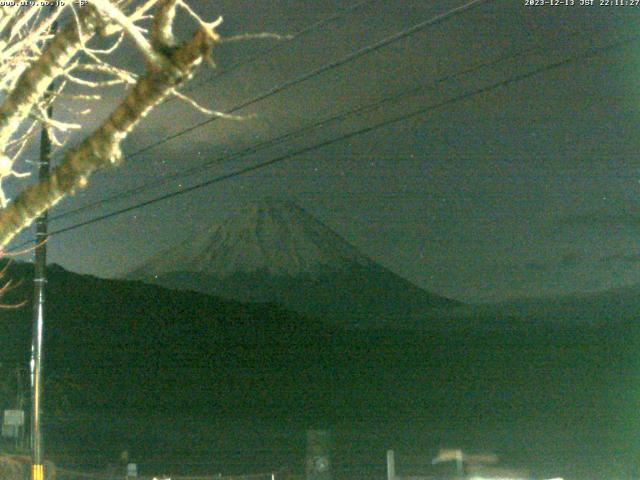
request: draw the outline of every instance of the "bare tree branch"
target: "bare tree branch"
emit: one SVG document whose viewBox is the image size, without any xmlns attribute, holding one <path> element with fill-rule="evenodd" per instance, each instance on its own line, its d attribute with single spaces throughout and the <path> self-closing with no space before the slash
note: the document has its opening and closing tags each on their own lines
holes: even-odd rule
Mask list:
<svg viewBox="0 0 640 480">
<path fill-rule="evenodd" d="M 89 36 L 93 35 L 98 27 L 105 24 L 99 13 L 94 8 L 84 8 L 79 16 L 83 32 L 72 22 L 57 34 L 39 58 L 28 68 L 23 72 L 12 91 L 8 94 L 0 107 L 0 154 L 2 154 L 5 146 L 11 137 L 18 129 L 22 121 L 28 116 L 35 105 L 44 95 L 48 87 L 57 76 L 63 74 L 67 65 L 80 49 Z M 82 38 L 83 34 L 87 38 Z"/>
<path fill-rule="evenodd" d="M 93 5 L 105 15 L 113 21 L 121 26 L 125 33 L 130 36 L 138 49 L 150 64 L 158 67 L 162 65 L 163 59 L 152 47 L 140 30 L 129 17 L 128 17 L 109 0 L 89 0 Z"/>
<path fill-rule="evenodd" d="M 17 234 L 43 212 L 57 203 L 67 194 L 73 193 L 77 187 L 86 187 L 90 175 L 98 169 L 119 163 L 122 157 L 120 147 L 122 141 L 136 124 L 155 106 L 174 91 L 174 89 L 192 76 L 194 71 L 210 53 L 213 43 L 220 39 L 213 29 L 218 23 L 200 22 L 200 27 L 191 40 L 170 51 L 161 52 L 165 59 L 161 68 L 150 65 L 147 74 L 139 78 L 122 102 L 99 128 L 77 147 L 68 151 L 60 165 L 51 172 L 50 178 L 26 188 L 5 209 L 0 211 L 0 248 L 4 248 Z M 61 42 L 65 47 L 59 46 L 53 51 L 58 52 L 64 48 L 68 48 L 69 40 Z M 166 13 L 166 9 L 160 8 L 156 14 L 161 16 Z M 77 36 L 77 29 L 73 29 L 76 35 L 75 46 L 79 43 Z M 156 23 L 162 24 L 163 20 L 156 17 Z M 95 30 L 96 26 L 91 22 L 86 22 Z M 56 57 L 64 55 L 68 58 L 68 53 L 59 53 Z"/>
</svg>

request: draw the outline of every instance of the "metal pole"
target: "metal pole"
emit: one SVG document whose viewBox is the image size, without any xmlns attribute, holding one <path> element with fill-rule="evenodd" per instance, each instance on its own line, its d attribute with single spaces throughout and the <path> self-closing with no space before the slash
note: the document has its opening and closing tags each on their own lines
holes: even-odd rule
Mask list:
<svg viewBox="0 0 640 480">
<path fill-rule="evenodd" d="M 395 480 L 396 477 L 395 472 L 395 455 L 394 450 L 388 450 L 387 453 L 387 480 Z"/>
<path fill-rule="evenodd" d="M 464 462 L 462 450 L 459 450 L 456 455 L 456 467 L 458 478 L 463 478 L 464 474 L 464 469 L 463 460 Z"/>
<path fill-rule="evenodd" d="M 42 383 L 43 345 L 45 310 L 46 264 L 46 242 L 48 230 L 47 211 L 36 219 L 36 239 L 34 273 L 34 296 L 31 362 L 32 388 L 31 442 L 32 458 L 32 473 L 31 480 L 43 480 L 43 454 L 41 420 L 42 408 Z M 42 127 L 39 169 L 39 180 L 43 180 L 49 177 L 49 161 L 51 144 L 47 129 Z M 48 114 L 51 115 L 51 107 Z"/>
<path fill-rule="evenodd" d="M 42 433 L 42 390 L 43 384 L 42 375 L 44 354 L 43 349 L 45 310 L 46 264 L 46 242 L 48 234 L 48 212 L 44 211 L 36 220 L 35 256 L 34 269 L 34 290 L 33 323 L 31 361 L 31 391 L 32 395 L 31 428 L 31 447 L 32 459 L 31 480 L 44 480 L 44 459 Z M 39 181 L 45 181 L 49 178 L 51 145 L 51 140 L 47 128 L 42 124 L 40 142 L 40 153 L 38 177 Z M 48 117 L 52 118 L 53 110 L 51 104 L 47 110 Z M 55 21 L 52 28 L 53 33 L 58 29 Z M 48 92 L 53 92 L 53 84 L 48 87 Z"/>
</svg>

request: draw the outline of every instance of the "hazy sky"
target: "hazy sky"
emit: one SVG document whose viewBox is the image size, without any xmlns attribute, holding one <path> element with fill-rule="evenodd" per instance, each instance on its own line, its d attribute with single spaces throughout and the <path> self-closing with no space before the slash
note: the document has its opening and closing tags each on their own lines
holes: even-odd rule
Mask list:
<svg viewBox="0 0 640 480">
<path fill-rule="evenodd" d="M 524 0 L 496 0 L 334 69 L 240 111 L 245 121 L 218 120 L 128 161 L 118 169 L 96 175 L 87 190 L 56 207 L 54 215 L 168 174 L 179 172 L 348 109 L 446 77 L 452 78 L 409 98 L 260 153 L 215 164 L 205 172 L 52 224 L 55 230 L 169 191 L 184 187 L 410 111 L 417 110 L 612 42 L 623 41 L 617 47 L 516 83 L 437 108 L 425 115 L 358 136 L 228 181 L 52 238 L 49 259 L 80 272 L 110 277 L 131 269 L 144 258 L 200 229 L 243 204 L 266 195 L 288 195 L 374 259 L 426 289 L 466 301 L 604 289 L 640 282 L 640 167 L 638 152 L 640 45 L 640 6 L 563 6 L 524 6 Z M 258 55 L 276 44 L 263 40 L 219 45 L 214 52 L 219 71 L 202 71 L 189 86 L 195 98 L 210 107 L 223 112 L 288 80 L 464 3 L 460 1 L 373 0 L 338 20 L 266 54 Z M 191 1 L 202 16 L 226 18 L 220 33 L 227 35 L 266 31 L 292 34 L 357 2 L 321 0 Z M 207 118 L 186 105 L 174 100 L 158 108 L 127 140 L 124 149 L 128 154 Z M 463 75 L 458 72 L 525 49 L 530 53 Z M 257 55 L 258 59 L 224 74 L 229 67 Z M 133 51 L 126 51 L 128 63 L 139 62 Z M 110 102 L 103 102 L 99 111 L 104 114 Z M 115 90 L 104 97 L 115 102 Z"/>
</svg>

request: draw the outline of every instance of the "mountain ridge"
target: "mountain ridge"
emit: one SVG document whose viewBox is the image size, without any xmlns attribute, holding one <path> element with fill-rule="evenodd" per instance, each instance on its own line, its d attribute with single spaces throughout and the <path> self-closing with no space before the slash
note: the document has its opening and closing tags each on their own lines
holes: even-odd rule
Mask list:
<svg viewBox="0 0 640 480">
<path fill-rule="evenodd" d="M 365 327 L 419 322 L 427 313 L 459 305 L 457 301 L 424 290 L 372 260 L 343 238 L 293 202 L 271 199 L 262 203 L 248 205 L 238 213 L 213 224 L 203 232 L 155 255 L 127 275 L 126 279 L 136 279 L 172 288 L 193 290 L 245 302 L 276 302 L 291 310 L 338 324 Z"/>
</svg>

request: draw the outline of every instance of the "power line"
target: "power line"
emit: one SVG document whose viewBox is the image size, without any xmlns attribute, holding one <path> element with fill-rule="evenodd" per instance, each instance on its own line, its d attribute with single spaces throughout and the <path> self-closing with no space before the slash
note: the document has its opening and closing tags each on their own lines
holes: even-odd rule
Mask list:
<svg viewBox="0 0 640 480">
<path fill-rule="evenodd" d="M 381 48 L 393 42 L 414 34 L 423 29 L 451 18 L 483 3 L 487 3 L 494 0 L 474 0 L 466 4 L 448 11 L 407 29 L 390 36 L 376 43 L 356 51 L 334 62 L 326 64 L 319 68 L 275 87 L 269 91 L 251 99 L 233 108 L 226 113 L 232 113 L 264 99 L 294 85 L 351 61 Z M 142 148 L 126 156 L 132 158 L 156 147 L 204 126 L 216 121 L 219 117 L 214 117 L 155 142 Z M 329 122 L 337 121 L 341 118 L 353 114 L 358 110 L 344 113 L 321 122 L 313 126 L 303 128 L 298 132 L 303 132 L 323 125 Z M 105 203 L 103 200 L 53 217 L 53 221 Z M 267 147 L 268 142 L 275 142 L 293 135 L 293 132 L 260 144 L 252 148 L 260 150 Z M 123 193 L 127 196 L 138 192 L 147 187 L 144 185 Z M 254 150 L 246 149 L 232 156 L 232 158 L 254 152 Z M 452 78 L 452 76 L 443 77 L 439 82 Z M 163 181 L 167 181 L 177 178 L 181 176 L 174 176 Z M 492 64 L 496 62 L 489 62 L 485 65 L 481 65 L 476 68 Z M 185 175 L 190 175 L 195 170 L 191 169 Z M 461 75 L 470 72 L 464 71 L 455 75 Z M 405 95 L 411 95 L 408 91 Z"/>
<path fill-rule="evenodd" d="M 63 228 L 51 232 L 50 236 L 64 233 L 126 213 L 171 198 L 175 197 L 258 170 L 284 161 L 296 156 L 320 149 L 326 146 L 364 134 L 409 119 L 419 117 L 431 111 L 525 80 L 551 70 L 593 57 L 604 52 L 638 40 L 640 36 L 633 36 L 627 39 L 614 42 L 604 46 L 591 48 L 587 51 L 534 69 L 528 72 L 499 81 L 415 111 L 365 127 L 346 134 L 305 147 L 290 153 L 231 172 L 181 190 L 171 192 L 140 203 L 136 204 Z"/>
<path fill-rule="evenodd" d="M 282 83 L 265 92 L 230 109 L 225 113 L 232 114 L 242 109 L 268 98 L 305 81 L 348 63 L 419 32 L 427 28 L 438 24 L 464 13 L 485 3 L 489 3 L 495 0 L 473 0 L 460 6 L 426 20 L 411 27 L 384 38 L 376 43 L 368 45 L 337 60 L 323 65 L 315 70 L 301 75 L 291 80 Z M 127 158 L 132 158 L 182 136 L 204 126 L 216 121 L 221 117 L 213 117 L 150 144 L 128 155 Z"/>
<path fill-rule="evenodd" d="M 416 93 L 420 89 L 412 89 L 408 91 L 404 91 L 392 97 L 386 97 L 382 99 L 339 114 L 301 128 L 251 146 L 233 154 L 216 158 L 182 172 L 166 176 L 162 178 L 116 194 L 60 214 L 50 219 L 54 221 L 108 204 L 118 200 L 124 199 L 178 179 L 189 177 L 218 163 L 236 160 L 272 147 L 285 144 L 287 140 L 301 136 L 305 133 L 318 129 L 330 123 L 337 122 L 352 116 L 376 109 L 386 103 L 396 101 Z"/>
<path fill-rule="evenodd" d="M 396 102 L 402 99 L 436 87 L 440 84 L 494 65 L 521 57 L 533 52 L 543 50 L 552 43 L 548 42 L 544 47 L 537 44 L 531 47 L 508 54 L 489 61 L 478 64 L 458 72 L 440 77 L 418 86 L 381 99 L 359 107 L 345 111 L 333 116 L 246 148 L 230 155 L 224 155 L 208 161 L 179 173 L 170 175 L 115 194 L 88 204 L 62 213 L 51 218 L 54 221 L 108 204 L 115 201 L 127 198 L 175 180 L 188 177 L 207 169 L 216 164 L 239 159 L 258 152 L 284 143 L 289 139 L 299 137 L 308 132 L 319 129 L 327 124 L 342 121 L 349 117 L 374 110 L 387 103 Z M 577 36 L 580 32 L 575 32 L 567 36 L 564 40 Z M 557 45 L 559 39 L 553 39 L 553 45 Z"/>
<path fill-rule="evenodd" d="M 262 59 L 268 54 L 280 49 L 285 45 L 289 44 L 315 31 L 322 27 L 327 25 L 364 6 L 378 0 L 363 0 L 351 6 L 342 9 L 327 18 L 317 21 L 294 34 L 281 41 L 272 47 L 264 49 L 258 53 L 238 62 L 234 63 L 225 69 L 218 72 L 211 80 L 217 79 L 232 72 L 242 67 L 250 64 Z M 204 82 L 190 82 L 185 90 L 189 91 L 196 87 L 204 84 Z M 170 97 L 163 102 L 163 104 L 167 103 L 176 99 L 176 97 Z"/>
<path fill-rule="evenodd" d="M 406 29 L 389 36 L 375 43 L 362 48 L 335 61 L 324 65 L 312 71 L 276 86 L 270 90 L 251 99 L 227 111 L 228 115 L 267 98 L 325 72 L 343 65 L 421 31 L 428 27 L 438 24 L 470 10 L 485 3 L 489 3 L 495 0 L 473 0 L 465 4 L 447 11 Z M 125 156 L 130 159 L 156 147 L 180 137 L 190 132 L 216 121 L 220 117 L 214 117 L 159 140 Z M 81 208 L 52 217 L 52 220 L 61 218 L 85 209 Z M 365 4 L 368 0 L 363 0 L 346 11 L 353 10 Z M 86 208 L 92 208 L 93 204 Z"/>
</svg>

